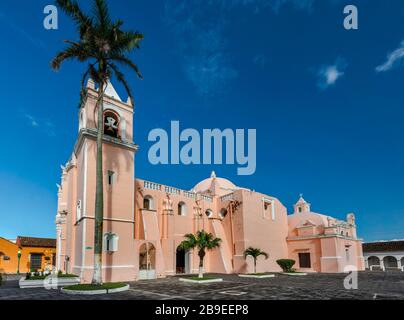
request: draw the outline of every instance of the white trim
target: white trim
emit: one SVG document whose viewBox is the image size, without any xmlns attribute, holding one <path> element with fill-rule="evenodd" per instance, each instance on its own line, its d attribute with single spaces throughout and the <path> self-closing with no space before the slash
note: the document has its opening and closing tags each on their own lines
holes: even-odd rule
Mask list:
<svg viewBox="0 0 404 320">
<path fill-rule="evenodd" d="M 114 111 L 119 114 L 120 120 L 123 118 L 122 110 L 123 109 L 109 102 L 107 102 L 105 101 L 103 105 L 103 110 L 104 112 L 109 109 Z"/>
<path fill-rule="evenodd" d="M 85 265 L 86 241 L 86 219 L 85 219 L 87 211 L 87 183 L 88 165 L 88 161 L 87 157 L 88 147 L 87 141 L 85 141 L 83 151 L 84 149 L 84 166 L 83 197 L 83 204 L 82 217 L 83 221 L 82 230 L 82 252 L 81 256 L 82 260 L 81 263 L 83 268 Z M 80 274 L 80 278 L 83 278 L 83 274 L 81 270 Z"/>
<path fill-rule="evenodd" d="M 103 218 L 103 220 L 110 221 L 120 222 L 131 223 L 135 223 L 135 221 L 131 220 L 115 218 Z M 79 222 L 86 219 L 95 219 L 95 217 L 93 216 L 84 216 L 86 217 L 82 217 Z"/>
<path fill-rule="evenodd" d="M 57 261 L 57 271 L 61 270 L 60 269 L 61 263 L 61 237 L 62 231 L 61 229 L 57 229 Z"/>
<path fill-rule="evenodd" d="M 339 256 L 328 256 L 324 257 L 321 257 L 321 259 L 340 259 L 343 257 Z"/>
<path fill-rule="evenodd" d="M 136 266 L 134 265 L 105 265 L 107 266 L 102 266 L 102 269 L 116 269 L 129 268 L 133 268 Z M 83 267 L 78 266 L 74 266 L 75 269 L 88 270 L 92 270 L 95 268 L 92 266 L 81 266 Z"/>
</svg>

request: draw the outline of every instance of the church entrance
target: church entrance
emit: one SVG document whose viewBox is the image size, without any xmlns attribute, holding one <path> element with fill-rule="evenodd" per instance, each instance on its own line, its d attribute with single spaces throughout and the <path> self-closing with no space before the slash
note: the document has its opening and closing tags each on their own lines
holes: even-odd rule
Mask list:
<svg viewBox="0 0 404 320">
<path fill-rule="evenodd" d="M 176 274 L 189 274 L 190 272 L 190 265 L 189 260 L 190 262 L 190 256 L 189 251 L 187 251 L 179 247 L 178 247 L 176 251 Z"/>
<path fill-rule="evenodd" d="M 156 262 L 156 250 L 153 244 L 151 243 L 144 243 L 140 246 L 139 255 L 139 278 L 140 280 L 144 280 L 155 279 L 156 277 L 156 272 L 155 268 Z"/>
</svg>

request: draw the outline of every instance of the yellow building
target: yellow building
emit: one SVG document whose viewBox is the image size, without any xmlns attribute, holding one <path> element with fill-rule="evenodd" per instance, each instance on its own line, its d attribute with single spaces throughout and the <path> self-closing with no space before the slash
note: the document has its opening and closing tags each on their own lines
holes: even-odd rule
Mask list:
<svg viewBox="0 0 404 320">
<path fill-rule="evenodd" d="M 43 271 L 50 268 L 55 265 L 56 249 L 56 240 L 44 238 L 24 237 L 19 236 L 15 243 L 6 239 L 0 237 L 0 273 L 5 273 L 12 274 L 17 273 L 19 267 L 20 274 L 32 271 Z M 19 251 L 21 255 L 19 260 L 18 256 Z"/>
</svg>

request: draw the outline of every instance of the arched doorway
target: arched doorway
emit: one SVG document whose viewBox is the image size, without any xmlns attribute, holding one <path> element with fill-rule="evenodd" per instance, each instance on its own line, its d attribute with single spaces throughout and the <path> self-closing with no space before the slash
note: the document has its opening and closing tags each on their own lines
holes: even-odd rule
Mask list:
<svg viewBox="0 0 404 320">
<path fill-rule="evenodd" d="M 186 250 L 180 247 L 177 247 L 176 252 L 176 274 L 189 274 L 190 272 L 190 259 L 189 250 Z"/>
<path fill-rule="evenodd" d="M 380 267 L 380 259 L 378 257 L 374 256 L 370 256 L 368 259 L 368 263 L 369 269 L 373 269 L 372 266 L 376 267 Z"/>
<path fill-rule="evenodd" d="M 398 263 L 396 258 L 392 256 L 388 256 L 383 259 L 384 266 L 386 269 L 389 268 L 398 268 Z"/>
<path fill-rule="evenodd" d="M 156 272 L 155 268 L 156 262 L 156 250 L 153 244 L 151 243 L 144 243 L 140 246 L 139 253 L 139 280 L 155 279 L 156 277 Z"/>
</svg>

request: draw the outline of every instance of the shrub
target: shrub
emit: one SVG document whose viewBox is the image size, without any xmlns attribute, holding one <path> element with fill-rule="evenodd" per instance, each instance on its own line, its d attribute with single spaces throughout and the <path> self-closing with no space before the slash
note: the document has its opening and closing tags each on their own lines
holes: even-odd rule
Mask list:
<svg viewBox="0 0 404 320">
<path fill-rule="evenodd" d="M 31 273 L 29 272 L 26 273 L 26 278 L 24 279 L 29 280 L 31 277 Z"/>
<path fill-rule="evenodd" d="M 294 266 L 295 262 L 295 260 L 289 259 L 280 259 L 276 261 L 281 268 L 282 268 L 283 272 L 294 272 L 294 269 L 292 267 Z"/>
</svg>

